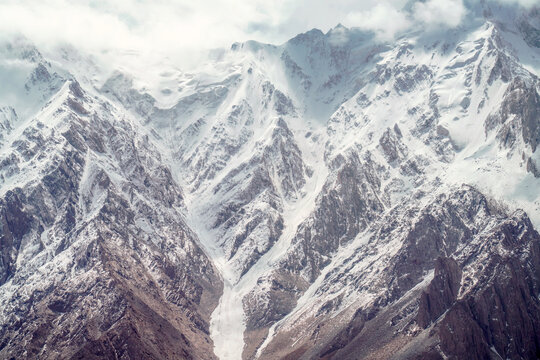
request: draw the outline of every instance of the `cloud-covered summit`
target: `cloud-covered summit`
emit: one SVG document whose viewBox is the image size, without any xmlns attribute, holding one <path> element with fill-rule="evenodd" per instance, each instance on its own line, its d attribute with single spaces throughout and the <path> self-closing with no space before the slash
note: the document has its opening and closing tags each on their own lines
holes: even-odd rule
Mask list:
<svg viewBox="0 0 540 360">
<path fill-rule="evenodd" d="M 316 27 L 326 32 L 338 23 L 375 32 L 382 39 L 390 39 L 397 34 L 414 26 L 421 26 L 426 29 L 459 26 L 467 15 L 470 8 L 482 3 L 496 1 L 507 6 L 534 6 L 537 0 L 339 0 L 330 2 L 323 0 L 278 0 L 270 2 L 262 0 L 205 0 L 197 2 L 186 0 L 76 0 L 5 0 L 0 3 L 0 34 L 7 36 L 20 33 L 42 47 L 55 46 L 61 43 L 71 44 L 78 48 L 96 53 L 112 50 L 135 50 L 140 52 L 185 55 L 197 50 L 229 46 L 232 42 L 252 39 L 263 42 L 281 43 L 297 34 Z"/>
</svg>

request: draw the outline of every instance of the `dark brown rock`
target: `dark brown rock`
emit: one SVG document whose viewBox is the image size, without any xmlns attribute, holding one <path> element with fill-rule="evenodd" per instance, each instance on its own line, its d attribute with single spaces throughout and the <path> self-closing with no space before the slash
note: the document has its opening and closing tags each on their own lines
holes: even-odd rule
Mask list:
<svg viewBox="0 0 540 360">
<path fill-rule="evenodd" d="M 454 302 L 458 296 L 460 285 L 462 272 L 458 264 L 453 258 L 441 258 L 435 262 L 434 278 L 420 298 L 420 303 L 417 318 L 417 324 L 423 328 L 426 328 L 448 309 Z"/>
</svg>

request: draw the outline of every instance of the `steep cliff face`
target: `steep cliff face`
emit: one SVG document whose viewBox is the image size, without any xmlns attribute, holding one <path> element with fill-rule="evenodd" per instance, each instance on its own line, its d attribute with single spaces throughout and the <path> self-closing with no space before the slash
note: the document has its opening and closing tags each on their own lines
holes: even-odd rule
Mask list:
<svg viewBox="0 0 540 360">
<path fill-rule="evenodd" d="M 236 43 L 215 62 L 192 73 L 160 68 L 160 81 L 148 84 L 138 73 L 115 72 L 99 83 L 80 71 L 89 67 L 50 53 L 51 60 L 21 39 L 2 47 L 1 56 L 12 61 L 0 62 L 0 72 L 9 74 L 15 98 L 0 89 L 0 358 L 38 358 L 349 359 L 535 358 L 539 353 L 540 237 L 534 228 L 540 226 L 539 84 L 535 67 L 525 60 L 540 56 L 535 40 L 537 12 L 499 16 L 495 9 L 439 39 L 413 31 L 388 44 L 365 32 L 338 26 L 325 34 L 315 29 L 276 47 L 255 42 Z M 83 55 L 68 58 L 85 62 Z"/>
<path fill-rule="evenodd" d="M 261 357 L 296 358 L 381 359 L 392 358 L 490 358 L 498 355 L 511 358 L 533 358 L 537 351 L 537 342 L 538 270 L 538 248 L 540 237 L 525 214 L 520 211 L 507 215 L 488 201 L 474 189 L 464 188 L 429 205 L 417 215 L 416 220 L 398 231 L 388 231 L 392 219 L 400 214 L 390 214 L 369 239 L 332 271 L 327 273 L 318 291 L 310 295 L 320 299 L 312 303 L 316 308 L 306 308 L 282 327 Z M 326 316 L 336 308 L 342 308 L 342 313 L 330 320 Z M 439 233 L 456 234 L 453 240 L 449 237 L 441 237 Z M 353 296 L 341 291 L 349 287 L 354 291 Z M 301 341 L 290 347 L 290 337 Z M 469 212 L 456 211 L 464 204 Z M 437 242 L 436 237 L 445 238 L 445 242 Z M 336 294 L 330 300 L 323 295 Z M 401 243 L 401 248 L 390 250 Z M 521 344 L 518 350 L 514 341 Z"/>
<path fill-rule="evenodd" d="M 428 287 L 428 292 L 423 294 L 418 313 L 418 326 L 427 327 L 427 318 L 433 324 L 430 336 L 437 339 L 440 350 L 429 350 L 431 354 L 441 353 L 451 358 L 473 357 L 478 358 L 536 358 L 540 350 L 537 330 L 539 322 L 538 316 L 539 256 L 539 237 L 529 220 L 522 212 L 518 212 L 495 228 L 485 239 L 483 261 L 471 261 L 469 253 L 459 256 L 464 276 L 459 293 L 451 303 L 446 300 L 446 304 L 439 304 L 437 312 L 444 311 L 444 316 L 436 317 L 432 310 L 425 307 L 424 297 L 430 302 L 436 297 L 435 292 L 443 293 L 446 286 L 439 280 L 443 277 L 454 278 L 459 281 L 460 270 L 453 261 L 453 268 L 439 269 L 439 278 L 435 278 Z M 456 280 L 454 289 L 460 285 Z M 477 246 L 473 251 L 479 251 Z"/>
<path fill-rule="evenodd" d="M 13 130 L 6 136 L 2 155 L 1 246 L 1 326 L 0 353 L 3 358 L 98 358 L 116 356 L 126 358 L 155 358 L 172 357 L 207 358 L 212 352 L 212 343 L 209 337 L 209 316 L 221 292 L 221 281 L 215 268 L 199 246 L 195 235 L 183 220 L 185 211 L 182 191 L 163 162 L 161 156 L 140 127 L 124 118 L 120 111 L 103 98 L 87 92 L 73 79 L 65 79 L 60 88 L 36 115 L 24 122 L 12 124 Z"/>
<path fill-rule="evenodd" d="M 534 249 L 538 234 L 533 229 L 529 220 L 521 211 L 509 216 L 487 201 L 478 191 L 466 187 L 447 195 L 442 195 L 422 209 L 395 210 L 387 214 L 367 233 L 330 265 L 333 269 L 327 272 L 315 291 L 308 290 L 309 296 L 301 299 L 304 306 L 280 326 L 278 333 L 262 355 L 283 357 L 290 353 L 299 358 L 371 358 L 408 357 L 420 355 L 435 342 L 432 332 L 433 324 L 441 321 L 464 293 L 464 289 L 474 283 L 479 288 L 487 287 L 484 279 L 478 278 L 477 270 L 472 264 L 483 270 L 487 258 L 500 265 L 502 253 L 506 259 L 511 255 L 495 241 L 488 243 L 485 239 L 501 237 L 501 228 L 508 224 L 523 228 L 523 234 L 514 232 L 511 236 L 514 243 L 525 236 L 527 240 L 521 243 L 522 249 L 515 252 L 529 251 L 529 245 Z M 301 340 L 292 349 L 286 345 L 290 337 Z M 329 321 L 325 315 L 331 313 L 339 308 L 339 315 Z M 530 291 L 527 296 L 530 300 L 537 301 L 529 297 L 535 292 Z M 404 216 L 414 216 L 412 222 Z M 402 356 L 398 350 L 404 348 Z"/>
</svg>

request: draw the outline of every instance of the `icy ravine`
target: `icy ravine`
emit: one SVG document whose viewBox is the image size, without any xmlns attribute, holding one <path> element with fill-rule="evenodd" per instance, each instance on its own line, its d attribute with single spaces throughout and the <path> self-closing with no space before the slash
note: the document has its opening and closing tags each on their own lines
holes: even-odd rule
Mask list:
<svg viewBox="0 0 540 360">
<path fill-rule="evenodd" d="M 214 350 L 216 355 L 221 359 L 241 359 L 241 353 L 243 346 L 243 309 L 241 303 L 242 296 L 232 283 L 236 275 L 233 268 L 228 263 L 225 255 L 220 247 L 215 244 L 214 237 L 205 224 L 195 220 L 197 216 L 190 212 L 187 221 L 193 231 L 194 230 L 206 253 L 216 267 L 223 282 L 223 292 L 218 304 L 211 316 L 210 321 L 210 336 L 214 344 Z M 191 202 L 191 198 L 187 197 L 186 202 L 189 208 Z"/>
<path fill-rule="evenodd" d="M 223 292 L 219 300 L 218 306 L 214 310 L 210 319 L 210 336 L 214 344 L 214 352 L 219 359 L 241 359 L 243 344 L 244 321 L 242 304 L 241 300 L 244 294 L 241 294 L 237 284 L 234 284 L 234 279 L 238 276 L 231 265 L 229 264 L 223 251 L 215 241 L 216 237 L 208 228 L 207 224 L 199 219 L 205 219 L 203 215 L 197 213 L 195 209 L 197 199 L 191 194 L 187 194 L 185 199 L 187 208 L 192 210 L 187 212 L 186 220 L 190 227 L 196 234 L 207 255 L 216 267 L 223 282 Z"/>
<path fill-rule="evenodd" d="M 214 232 L 208 229 L 208 225 L 196 219 L 204 219 L 197 209 L 206 207 L 200 202 L 195 202 L 192 195 L 186 197 L 186 204 L 189 210 L 188 223 L 197 234 L 208 255 L 213 261 L 220 273 L 224 283 L 223 293 L 216 308 L 212 314 L 210 325 L 210 335 L 213 341 L 216 355 L 222 360 L 241 360 L 244 347 L 244 334 L 246 327 L 246 322 L 242 300 L 255 286 L 259 279 L 273 269 L 277 262 L 285 255 L 298 226 L 312 211 L 315 206 L 315 200 L 325 182 L 328 172 L 322 157 L 323 153 L 318 151 L 317 156 L 309 155 L 314 153 L 313 149 L 308 148 L 309 144 L 301 142 L 307 158 L 312 161 L 311 165 L 315 170 L 311 177 L 302 190 L 305 195 L 300 199 L 285 203 L 283 215 L 285 220 L 283 233 L 275 245 L 255 263 L 245 275 L 241 276 L 226 259 L 223 251 L 216 242 L 217 237 Z"/>
</svg>

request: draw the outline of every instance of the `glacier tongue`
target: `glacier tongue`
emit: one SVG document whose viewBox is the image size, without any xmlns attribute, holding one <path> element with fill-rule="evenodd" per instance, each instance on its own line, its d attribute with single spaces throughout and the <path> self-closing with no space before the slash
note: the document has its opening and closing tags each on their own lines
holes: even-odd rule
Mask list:
<svg viewBox="0 0 540 360">
<path fill-rule="evenodd" d="M 193 201 L 197 201 L 195 197 L 189 197 L 187 207 L 192 209 L 190 218 L 188 222 L 197 233 L 208 254 L 220 272 L 224 282 L 223 294 L 218 305 L 212 314 L 210 326 L 210 333 L 214 342 L 216 355 L 221 359 L 241 359 L 244 349 L 244 333 L 246 329 L 246 317 L 244 311 L 244 297 L 253 290 L 258 280 L 272 270 L 286 253 L 297 227 L 311 212 L 315 205 L 315 199 L 321 190 L 328 172 L 322 157 L 323 153 L 315 151 L 313 142 L 299 140 L 299 144 L 305 157 L 307 165 L 314 170 L 309 177 L 306 184 L 300 189 L 301 195 L 297 198 L 284 201 L 282 215 L 284 220 L 283 231 L 278 241 L 251 266 L 246 273 L 241 274 L 239 269 L 232 264 L 222 249 L 216 241 L 218 237 L 215 230 L 210 230 L 207 222 L 201 221 L 204 217 L 204 207 L 200 210 L 203 203 L 193 204 Z M 277 183 L 280 179 L 272 179 Z"/>
</svg>

